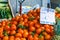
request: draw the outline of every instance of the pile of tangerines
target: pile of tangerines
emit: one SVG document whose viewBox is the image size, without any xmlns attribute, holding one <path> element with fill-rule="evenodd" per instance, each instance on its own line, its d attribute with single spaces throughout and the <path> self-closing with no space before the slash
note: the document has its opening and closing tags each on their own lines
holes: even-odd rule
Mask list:
<svg viewBox="0 0 60 40">
<path fill-rule="evenodd" d="M 1 22 L 0 23 L 0 40 L 51 40 L 51 39 L 54 34 L 54 27 L 52 25 L 44 24 L 40 24 L 39 20 L 40 22 L 40 9 L 38 8 L 39 9 L 31 10 L 26 14 L 22 14 L 21 16 L 17 16 L 13 18 L 10 20 L 5 20 Z"/>
<path fill-rule="evenodd" d="M 55 11 L 55 16 L 58 18 L 60 18 L 60 13 L 56 12 Z"/>
</svg>

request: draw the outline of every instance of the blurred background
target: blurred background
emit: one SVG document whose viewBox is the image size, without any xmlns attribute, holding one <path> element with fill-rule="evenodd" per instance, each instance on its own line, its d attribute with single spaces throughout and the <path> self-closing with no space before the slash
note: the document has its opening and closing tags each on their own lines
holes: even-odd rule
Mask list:
<svg viewBox="0 0 60 40">
<path fill-rule="evenodd" d="M 60 0 L 25 0 L 22 5 L 25 6 L 32 6 L 32 7 L 37 4 L 39 4 L 41 8 L 41 6 L 47 7 L 47 3 L 50 3 L 51 4 L 51 8 L 53 8 L 53 9 L 57 7 L 60 7 Z M 13 10 L 15 13 L 18 12 L 19 8 L 19 4 L 20 5 L 18 1 L 20 0 L 9 0 L 12 6 Z"/>
<path fill-rule="evenodd" d="M 22 5 L 25 6 L 33 6 L 37 4 L 39 4 L 41 8 L 41 6 L 43 6 L 47 7 L 47 3 L 51 3 L 51 8 L 53 8 L 60 7 L 60 0 L 25 0 Z M 20 0 L 10 0 L 9 1 L 12 7 L 15 12 L 17 12 L 19 8 L 19 4 L 20 5 L 18 1 Z M 8 0 L 3 0 L 3 1 L 7 2 Z M 0 0 L 1 3 L 2 0 L 1 0 Z M 16 11 L 16 9 L 17 9 L 17 10 Z"/>
</svg>

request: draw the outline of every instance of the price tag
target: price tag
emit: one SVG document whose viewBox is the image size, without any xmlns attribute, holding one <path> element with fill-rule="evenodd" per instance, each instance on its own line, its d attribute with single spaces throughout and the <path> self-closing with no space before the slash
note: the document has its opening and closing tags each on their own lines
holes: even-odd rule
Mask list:
<svg viewBox="0 0 60 40">
<path fill-rule="evenodd" d="M 54 9 L 42 7 L 41 9 L 40 18 L 40 23 L 43 24 L 47 24 L 54 25 L 55 23 L 55 10 Z"/>
</svg>

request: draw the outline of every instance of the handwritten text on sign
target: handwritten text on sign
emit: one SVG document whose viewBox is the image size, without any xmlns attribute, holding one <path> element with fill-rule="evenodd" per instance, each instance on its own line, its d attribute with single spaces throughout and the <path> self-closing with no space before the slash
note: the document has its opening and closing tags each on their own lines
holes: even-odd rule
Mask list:
<svg viewBox="0 0 60 40">
<path fill-rule="evenodd" d="M 54 25 L 55 23 L 55 10 L 50 8 L 46 8 L 42 7 L 41 9 L 40 18 L 40 23 L 43 24 L 47 24 Z"/>
</svg>

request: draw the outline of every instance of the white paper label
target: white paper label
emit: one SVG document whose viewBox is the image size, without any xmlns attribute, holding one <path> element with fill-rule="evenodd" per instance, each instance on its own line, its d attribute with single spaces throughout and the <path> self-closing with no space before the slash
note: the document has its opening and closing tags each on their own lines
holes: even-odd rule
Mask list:
<svg viewBox="0 0 60 40">
<path fill-rule="evenodd" d="M 50 8 L 46 8 L 42 7 L 41 9 L 40 18 L 40 23 L 43 24 L 47 24 L 54 25 L 55 23 L 55 10 Z"/>
</svg>

